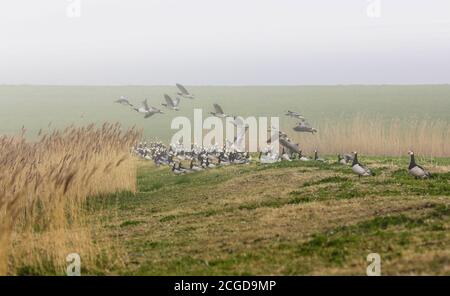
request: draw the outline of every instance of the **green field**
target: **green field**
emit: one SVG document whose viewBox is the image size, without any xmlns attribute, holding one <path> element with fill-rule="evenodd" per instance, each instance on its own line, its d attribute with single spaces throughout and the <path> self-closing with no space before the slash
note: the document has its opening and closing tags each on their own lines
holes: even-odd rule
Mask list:
<svg viewBox="0 0 450 296">
<path fill-rule="evenodd" d="M 129 97 L 132 102 L 137 104 L 147 98 L 150 104 L 162 108 L 163 93 L 176 94 L 176 86 L 0 86 L 0 133 L 16 134 L 24 125 L 31 137 L 42 128 L 58 129 L 73 124 L 79 125 L 91 123 L 119 122 L 125 127 L 136 125 L 143 128 L 146 138 L 157 137 L 168 142 L 171 134 L 170 125 L 172 118 L 178 115 L 192 117 L 193 108 L 202 108 L 205 116 L 211 111 L 213 102 L 221 104 L 226 113 L 245 116 L 255 115 L 282 116 L 282 126 L 287 128 L 296 124 L 295 120 L 286 118 L 283 114 L 286 109 L 297 110 L 305 115 L 317 127 L 328 121 L 341 121 L 353 118 L 356 113 L 371 117 L 410 119 L 428 119 L 449 121 L 450 99 L 450 85 L 438 86 L 228 86 L 203 86 L 187 87 L 198 97 L 194 100 L 183 99 L 180 112 L 166 110 L 166 114 L 147 119 L 126 107 L 111 103 L 122 95 Z"/>
<path fill-rule="evenodd" d="M 157 168 L 149 162 L 140 162 L 137 194 L 121 193 L 91 200 L 89 207 L 93 224 L 100 228 L 97 240 L 112 239 L 123 251 L 125 263 L 122 267 L 106 271 L 102 269 L 83 271 L 89 273 L 152 275 L 255 275 L 342 274 L 365 275 L 367 263 L 366 258 L 369 253 L 379 253 L 382 261 L 382 274 L 450 274 L 450 172 L 450 159 L 438 159 L 432 162 L 419 160 L 435 174 L 431 180 L 417 180 L 407 175 L 408 158 L 361 158 L 377 173 L 375 177 L 357 179 L 349 167 L 336 164 L 330 159 L 328 164 L 295 161 L 268 165 L 257 164 L 224 167 L 182 176 L 174 176 L 167 167 Z"/>
</svg>

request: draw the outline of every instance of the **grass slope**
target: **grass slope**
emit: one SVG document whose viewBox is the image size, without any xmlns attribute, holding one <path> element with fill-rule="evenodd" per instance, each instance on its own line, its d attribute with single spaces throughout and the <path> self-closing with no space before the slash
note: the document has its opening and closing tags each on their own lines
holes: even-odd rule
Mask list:
<svg viewBox="0 0 450 296">
<path fill-rule="evenodd" d="M 246 275 L 349 274 L 364 275 L 367 266 L 366 257 L 371 252 L 380 253 L 382 261 L 382 274 L 450 274 L 450 208 L 450 159 L 441 159 L 425 165 L 435 172 L 432 180 L 415 180 L 406 173 L 407 159 L 377 158 L 361 158 L 378 173 L 376 177 L 360 179 L 353 175 L 350 168 L 334 164 L 287 162 L 271 165 L 256 164 L 226 167 L 183 176 L 173 176 L 167 168 L 157 168 L 148 162 L 142 162 L 138 176 L 138 193 L 134 195 L 126 192 L 93 200 L 88 206 L 92 214 L 92 221 L 101 227 L 99 239 L 103 236 L 114 237 L 126 254 L 126 268 L 106 273 L 146 275 Z"/>
</svg>

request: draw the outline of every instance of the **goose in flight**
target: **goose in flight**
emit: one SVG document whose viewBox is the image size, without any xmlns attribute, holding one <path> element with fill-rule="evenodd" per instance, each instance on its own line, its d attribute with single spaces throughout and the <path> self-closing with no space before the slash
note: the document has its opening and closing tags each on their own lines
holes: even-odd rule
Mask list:
<svg viewBox="0 0 450 296">
<path fill-rule="evenodd" d="M 144 118 L 147 118 L 152 116 L 155 114 L 159 113 L 163 114 L 163 112 L 157 108 L 153 107 L 148 107 L 147 99 L 143 101 L 141 106 L 138 108 L 134 108 L 135 111 L 145 114 Z"/>
<path fill-rule="evenodd" d="M 283 138 L 288 141 L 290 140 L 287 134 L 284 132 L 280 130 L 273 126 L 272 125 L 271 129 L 269 129 L 266 131 L 273 133 L 271 134 L 278 132 L 279 136 L 279 138 Z"/>
<path fill-rule="evenodd" d="M 164 96 L 166 103 L 164 103 L 160 104 L 172 110 L 179 111 L 179 107 L 180 99 L 181 98 L 177 97 L 174 99 L 172 99 L 169 95 L 165 94 Z"/>
<path fill-rule="evenodd" d="M 417 178 L 424 179 L 431 177 L 431 174 L 427 171 L 421 166 L 417 164 L 416 165 L 414 153 L 413 151 L 409 151 L 408 153 L 410 156 L 410 163 L 408 168 L 409 174 Z"/>
<path fill-rule="evenodd" d="M 122 105 L 133 107 L 133 106 L 129 101 L 128 99 L 123 96 L 122 96 L 117 100 L 113 102 L 118 103 Z"/>
<path fill-rule="evenodd" d="M 244 128 L 246 131 L 249 127 L 249 126 L 244 120 L 241 116 L 234 116 L 234 118 L 231 122 L 235 127 L 240 128 Z"/>
<path fill-rule="evenodd" d="M 357 174 L 360 179 L 363 176 L 371 176 L 375 175 L 370 171 L 370 169 L 366 167 L 359 163 L 357 156 L 357 152 L 353 152 L 354 156 L 352 164 L 352 171 L 356 174 Z"/>
<path fill-rule="evenodd" d="M 215 112 L 211 112 L 209 113 L 217 117 L 224 118 L 228 116 L 228 115 L 223 112 L 223 110 L 220 105 L 216 104 L 212 105 L 214 106 Z"/>
<path fill-rule="evenodd" d="M 293 111 L 287 110 L 285 115 L 293 118 L 301 119 L 305 119 L 302 115 L 297 112 Z"/>
<path fill-rule="evenodd" d="M 194 99 L 195 97 L 194 95 L 190 94 L 184 86 L 178 83 L 176 83 L 176 85 L 179 91 L 177 94 L 185 98 Z"/>
<path fill-rule="evenodd" d="M 304 120 L 302 120 L 302 121 L 298 123 L 298 125 L 293 128 L 294 131 L 301 132 L 309 132 L 313 134 L 317 132 L 317 129 L 313 128 L 309 123 Z"/>
</svg>

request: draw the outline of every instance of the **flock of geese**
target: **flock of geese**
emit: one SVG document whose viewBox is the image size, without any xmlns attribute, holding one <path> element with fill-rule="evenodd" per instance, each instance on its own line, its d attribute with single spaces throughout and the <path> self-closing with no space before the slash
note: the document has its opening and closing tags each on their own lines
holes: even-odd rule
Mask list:
<svg viewBox="0 0 450 296">
<path fill-rule="evenodd" d="M 233 149 L 230 149 L 225 146 L 221 148 L 217 145 L 212 145 L 208 147 L 201 147 L 194 144 L 188 149 L 180 143 L 172 144 L 168 147 L 159 141 L 149 143 L 145 142 L 139 144 L 134 150 L 136 154 L 145 159 L 153 161 L 156 166 L 168 166 L 174 174 L 178 175 L 183 174 L 201 171 L 217 167 L 235 164 L 249 164 L 251 160 L 250 154 L 247 152 L 239 152 Z M 187 162 L 189 163 L 188 167 L 183 167 L 183 162 Z"/>
<path fill-rule="evenodd" d="M 165 103 L 160 104 L 170 110 L 179 111 L 179 106 L 181 101 L 181 97 L 189 99 L 193 99 L 196 97 L 188 91 L 183 85 L 177 83 L 176 86 L 178 88 L 177 97 L 173 98 L 167 94 L 164 94 Z M 148 118 L 156 114 L 163 114 L 164 112 L 158 108 L 148 105 L 147 99 L 144 100 L 139 107 L 134 106 L 126 97 L 122 96 L 114 102 L 129 107 L 130 107 L 134 110 L 140 113 L 144 114 L 144 118 Z"/>
<path fill-rule="evenodd" d="M 143 159 L 152 160 L 156 166 L 168 166 L 175 175 L 190 173 L 223 166 L 242 164 L 250 164 L 252 160 L 251 155 L 247 152 L 240 152 L 225 144 L 222 148 L 217 145 L 212 145 L 208 147 L 202 147 L 192 144 L 190 149 L 186 149 L 181 143 L 172 144 L 168 147 L 160 141 L 148 142 L 139 143 L 134 149 L 134 152 Z M 279 155 L 273 146 L 269 146 L 259 153 L 258 161 L 262 164 L 269 164 L 284 161 L 308 161 L 324 163 L 330 163 L 319 156 L 316 149 L 312 158 L 302 154 L 302 150 L 293 151 L 283 146 L 282 151 Z M 359 162 L 357 151 L 350 154 L 337 155 L 337 164 L 346 165 L 350 165 L 352 170 L 359 178 L 376 175 L 370 169 Z M 414 152 L 409 151 L 410 159 L 408 170 L 410 175 L 418 179 L 425 179 L 431 177 L 431 174 L 424 168 L 416 163 Z M 185 168 L 182 163 L 187 161 L 190 164 Z"/>
<path fill-rule="evenodd" d="M 183 85 L 176 83 L 177 90 L 176 95 L 178 95 L 174 98 L 167 94 L 163 95 L 165 102 L 160 104 L 170 110 L 179 111 L 179 109 L 181 98 L 193 99 L 196 97 L 188 91 Z M 149 106 L 146 98 L 141 104 L 141 106 L 137 107 L 130 102 L 126 97 L 122 96 L 114 102 L 131 108 L 139 113 L 144 114 L 144 118 L 148 118 L 156 114 L 163 114 L 164 112 L 158 108 L 153 106 Z M 317 129 L 311 126 L 311 124 L 306 120 L 304 116 L 297 112 L 288 110 L 285 115 L 289 117 L 301 120 L 292 129 L 297 132 L 316 133 Z M 212 115 L 220 118 L 233 117 L 234 119 L 233 124 L 236 126 L 240 126 L 244 124 L 242 118 L 235 115 L 226 114 L 218 103 L 213 104 L 214 111 L 209 113 Z"/>
<path fill-rule="evenodd" d="M 161 142 L 140 143 L 134 150 L 136 154 L 145 159 L 152 160 L 158 166 L 165 165 L 169 166 L 174 174 L 183 174 L 231 164 L 247 164 L 251 162 L 250 153 L 240 150 L 248 126 L 244 124 L 242 117 L 226 114 L 219 104 L 213 104 L 214 111 L 209 113 L 219 118 L 234 117 L 233 124 L 238 127 L 245 126 L 241 133 L 234 139 L 234 143 L 228 141 L 222 148 L 215 145 L 208 147 L 201 147 L 194 144 L 189 148 L 184 147 L 181 143 L 172 144 L 168 147 Z M 283 161 L 313 161 L 326 163 L 325 159 L 318 157 L 318 151 L 314 150 L 314 156 L 310 158 L 304 155 L 298 143 L 293 143 L 286 133 L 272 127 L 271 133 L 278 133 L 279 143 L 282 148 L 282 152 L 278 154 L 278 147 L 268 146 L 259 153 L 259 163 L 268 164 Z M 359 162 L 357 151 L 349 154 L 337 155 L 337 163 L 344 165 L 351 165 L 352 171 L 360 177 L 375 176 L 370 169 Z M 178 111 L 181 98 L 192 99 L 196 98 L 183 85 L 176 83 L 177 90 L 175 99 L 164 93 L 164 103 L 160 104 L 170 110 Z M 145 118 L 164 113 L 160 109 L 148 105 L 147 100 L 143 100 L 141 107 L 136 107 L 124 96 L 114 102 L 133 108 L 138 113 L 143 113 Z M 304 116 L 295 111 L 288 110 L 284 115 L 300 120 L 293 128 L 294 131 L 315 134 L 318 130 L 310 125 Z M 409 150 L 410 160 L 408 171 L 412 176 L 422 179 L 428 178 L 432 175 L 421 166 L 416 163 L 414 153 Z M 189 167 L 183 167 L 182 161 L 189 161 Z M 266 144 L 271 145 L 271 138 Z"/>
</svg>

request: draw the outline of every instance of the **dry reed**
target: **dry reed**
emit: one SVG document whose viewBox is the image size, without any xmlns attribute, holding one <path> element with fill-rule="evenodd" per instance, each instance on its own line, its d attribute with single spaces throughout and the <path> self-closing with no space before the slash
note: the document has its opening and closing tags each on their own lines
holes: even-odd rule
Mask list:
<svg viewBox="0 0 450 296">
<path fill-rule="evenodd" d="M 29 143 L 24 137 L 24 130 L 19 137 L 0 137 L 0 218 L 0 275 L 6 274 L 36 273 L 41 274 L 50 273 L 61 274 L 65 271 L 67 253 L 76 252 L 80 254 L 85 268 L 97 266 L 100 248 L 93 245 L 93 234 L 86 222 L 83 206 L 88 197 L 126 190 L 134 192 L 136 188 L 136 165 L 131 150 L 141 136 L 141 132 L 133 128 L 123 132 L 118 124 L 105 124 L 98 129 L 93 125 L 78 128 L 72 127 L 46 134 L 41 131 L 39 140 Z"/>
<path fill-rule="evenodd" d="M 332 121 L 325 121 L 318 125 L 319 132 L 314 135 L 304 133 L 301 134 L 293 132 L 289 133 L 293 140 L 300 143 L 303 151 L 306 153 L 311 153 L 316 149 L 322 154 L 334 154 L 354 151 L 358 151 L 366 155 L 381 156 L 405 156 L 408 150 L 413 150 L 418 154 L 428 157 L 446 157 L 450 156 L 450 124 L 448 121 L 414 120 L 401 120 L 397 119 L 387 120 L 380 117 L 372 117 L 359 115 L 351 119 Z"/>
</svg>

